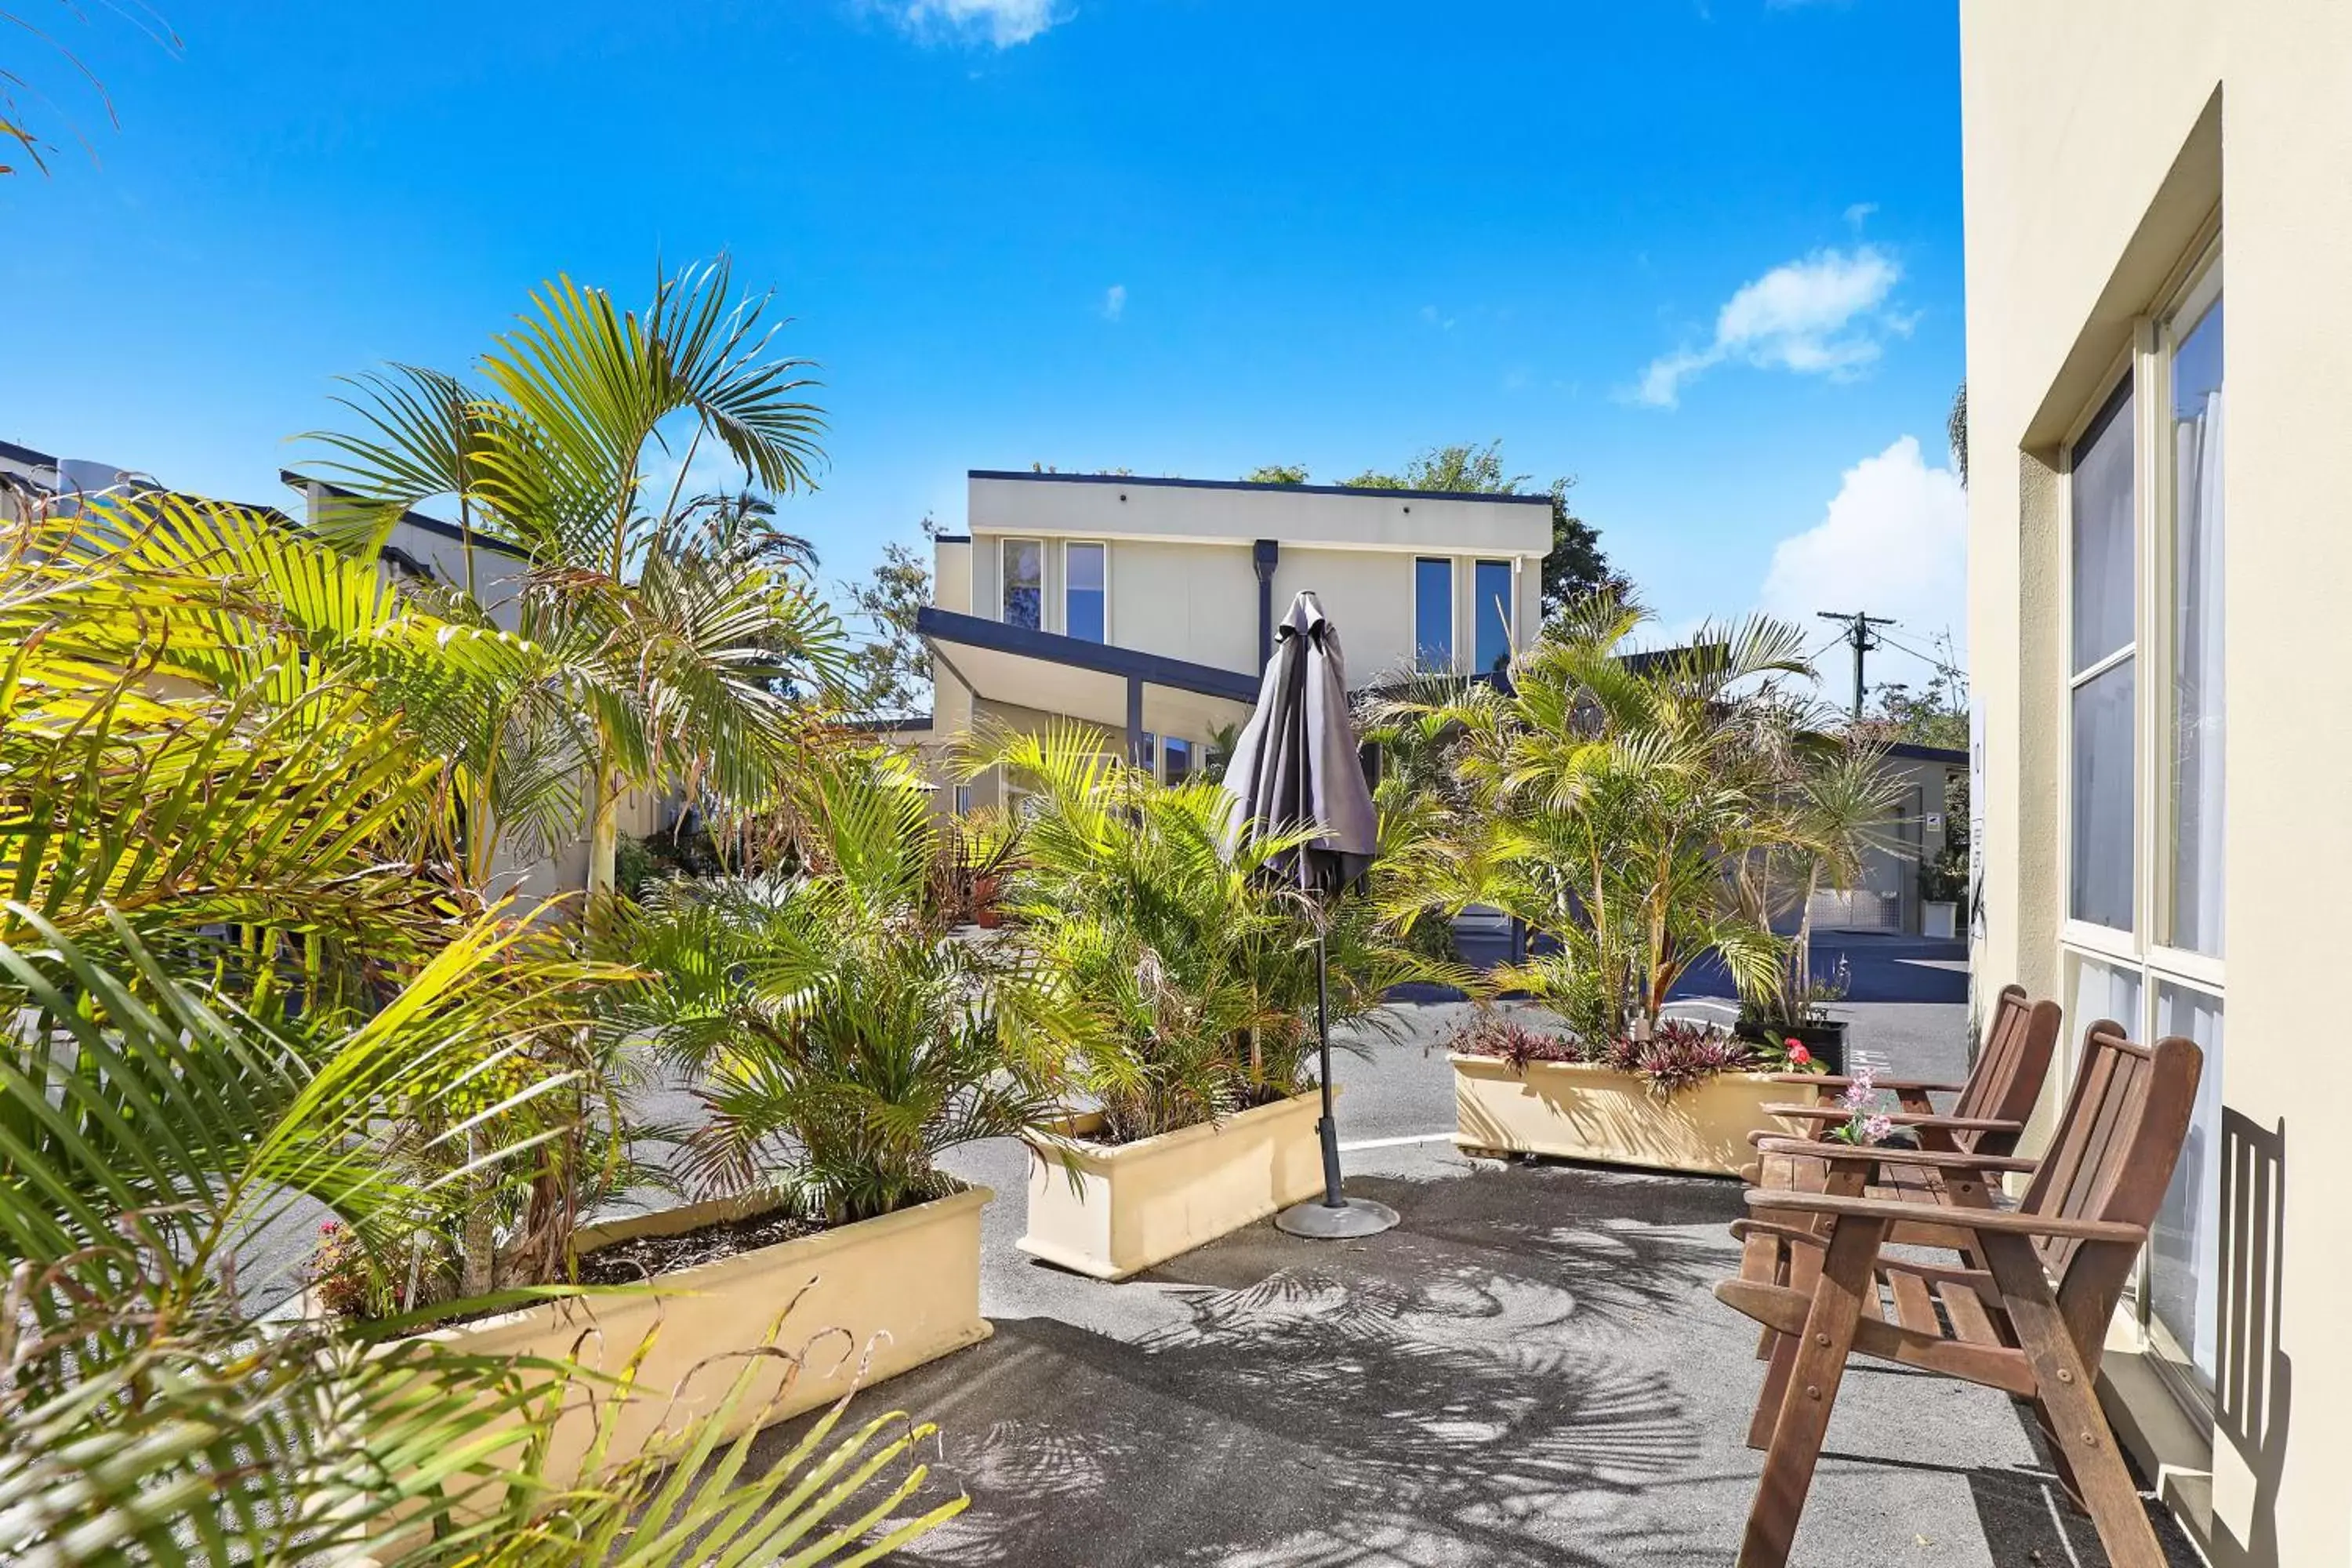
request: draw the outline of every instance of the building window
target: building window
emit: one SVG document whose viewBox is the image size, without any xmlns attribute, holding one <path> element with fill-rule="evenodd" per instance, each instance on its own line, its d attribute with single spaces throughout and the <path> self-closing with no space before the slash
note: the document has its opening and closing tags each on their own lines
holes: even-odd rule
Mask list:
<svg viewBox="0 0 2352 1568">
<path fill-rule="evenodd" d="M 1191 775 L 1193 770 L 1193 748 L 1191 741 L 1171 736 L 1162 738 L 1162 749 L 1165 759 L 1165 782 L 1171 785 L 1181 784 Z"/>
<path fill-rule="evenodd" d="M 1158 739 L 1151 731 L 1142 731 L 1139 734 L 1136 755 L 1133 759 L 1134 765 L 1149 775 L 1157 776 Z"/>
<path fill-rule="evenodd" d="M 1106 544 L 1074 542 L 1065 544 L 1065 632 L 1071 637 L 1097 644 L 1107 642 Z"/>
<path fill-rule="evenodd" d="M 2225 688 L 2223 679 L 2222 308 L 2218 293 L 2201 315 L 2170 341 L 2171 552 L 2168 598 L 2171 637 L 2168 761 L 2168 873 L 2162 939 L 2171 946 L 2218 958 L 2222 955 Z"/>
<path fill-rule="evenodd" d="M 969 816 L 972 808 L 972 789 L 970 784 L 961 784 L 954 786 L 953 805 L 954 814 L 959 816 Z"/>
<path fill-rule="evenodd" d="M 2154 1363 L 2191 1410 L 2210 1413 L 2216 1368 L 2221 1206 L 2224 891 L 2222 751 L 2227 707 L 2223 648 L 2223 364 L 2221 264 L 2216 255 L 2159 316 L 2141 326 L 2126 377 L 2070 448 L 2066 605 L 2066 998 L 2076 1047 L 2091 1021 L 2111 1017 L 2140 1041 L 2185 1035 L 2206 1052 L 2198 1105 L 2140 1267 L 2133 1303 Z"/>
<path fill-rule="evenodd" d="M 2073 458 L 2071 584 L 2072 845 L 2067 910 L 2072 919 L 2124 931 L 2134 930 L 2136 786 L 2134 603 L 2136 584 L 2133 387 L 2128 376 L 2077 442 Z"/>
<path fill-rule="evenodd" d="M 1004 624 L 1042 630 L 1044 546 L 1039 540 L 1005 539 L 1002 542 L 1003 616 Z"/>
<path fill-rule="evenodd" d="M 1453 562 L 1440 558 L 1417 558 L 1415 563 L 1415 666 L 1421 671 L 1445 671 L 1453 668 L 1454 579 Z"/>
<path fill-rule="evenodd" d="M 1475 610 L 1475 668 L 1479 674 L 1498 673 L 1507 668 L 1513 651 L 1514 596 L 1514 573 L 1512 563 L 1505 561 L 1478 561 L 1474 568 Z"/>
</svg>

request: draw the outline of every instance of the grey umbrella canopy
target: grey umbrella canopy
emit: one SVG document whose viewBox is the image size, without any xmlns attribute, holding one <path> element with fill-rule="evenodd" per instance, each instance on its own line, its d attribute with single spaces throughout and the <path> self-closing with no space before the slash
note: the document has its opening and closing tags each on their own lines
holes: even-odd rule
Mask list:
<svg viewBox="0 0 2352 1568">
<path fill-rule="evenodd" d="M 1257 706 L 1237 742 L 1224 775 L 1235 832 L 1291 833 L 1312 826 L 1318 835 L 1303 852 L 1286 856 L 1281 862 L 1286 876 L 1309 890 L 1332 893 L 1353 883 L 1368 870 L 1377 847 L 1377 816 L 1360 761 L 1360 746 L 1349 710 L 1343 656 L 1338 631 L 1311 592 L 1300 592 L 1275 630 L 1275 651 L 1264 673 Z"/>
<path fill-rule="evenodd" d="M 1258 703 L 1227 764 L 1224 787 L 1233 803 L 1232 829 L 1237 837 L 1255 833 L 1290 835 L 1311 828 L 1316 835 L 1303 848 L 1284 854 L 1275 864 L 1284 879 L 1317 895 L 1336 896 L 1357 882 L 1370 868 L 1377 847 L 1378 819 L 1360 759 L 1360 747 L 1349 709 L 1343 657 L 1337 629 L 1311 592 L 1300 592 L 1276 629 L 1275 650 L 1264 674 Z M 1276 1224 L 1286 1232 L 1319 1239 L 1371 1235 L 1398 1224 L 1397 1213 L 1382 1205 L 1343 1195 L 1334 1111 L 1324 922 L 1317 923 L 1317 1004 L 1322 1109 L 1318 1127 L 1325 1179 L 1325 1194 L 1281 1212 Z"/>
</svg>

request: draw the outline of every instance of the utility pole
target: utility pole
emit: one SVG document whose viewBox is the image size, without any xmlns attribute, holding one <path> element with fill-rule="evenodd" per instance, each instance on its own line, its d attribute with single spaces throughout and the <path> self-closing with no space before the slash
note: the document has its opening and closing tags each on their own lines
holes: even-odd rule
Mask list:
<svg viewBox="0 0 2352 1568">
<path fill-rule="evenodd" d="M 1864 670 L 1865 654 L 1880 646 L 1883 640 L 1872 627 L 1896 625 L 1893 618 L 1873 616 L 1863 611 L 1850 613 L 1817 612 L 1817 617 L 1843 624 L 1847 628 L 1842 639 L 1849 643 L 1853 649 L 1853 679 L 1852 718 L 1856 723 L 1862 720 L 1865 695 Z"/>
</svg>

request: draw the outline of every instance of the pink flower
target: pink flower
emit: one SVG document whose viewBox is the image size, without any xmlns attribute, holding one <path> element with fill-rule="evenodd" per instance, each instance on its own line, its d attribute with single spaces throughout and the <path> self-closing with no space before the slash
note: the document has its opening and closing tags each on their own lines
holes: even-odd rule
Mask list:
<svg viewBox="0 0 2352 1568">
<path fill-rule="evenodd" d="M 1874 1144 L 1882 1142 L 1892 1134 L 1894 1125 L 1890 1118 L 1884 1114 L 1874 1114 L 1865 1119 L 1863 1125 L 1864 1135 L 1868 1142 Z"/>
<path fill-rule="evenodd" d="M 1788 1051 L 1788 1060 L 1794 1067 L 1802 1068 L 1811 1064 L 1813 1058 L 1807 1047 L 1798 1043 L 1790 1043 Z"/>
</svg>

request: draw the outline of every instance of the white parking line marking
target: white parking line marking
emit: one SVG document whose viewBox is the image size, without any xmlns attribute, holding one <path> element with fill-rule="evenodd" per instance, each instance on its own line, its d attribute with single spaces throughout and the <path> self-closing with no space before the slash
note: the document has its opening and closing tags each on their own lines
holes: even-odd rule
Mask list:
<svg viewBox="0 0 2352 1568">
<path fill-rule="evenodd" d="M 1338 1146 L 1341 1152 L 1402 1146 L 1438 1142 L 1451 1142 L 1455 1135 L 1451 1131 L 1342 1142 Z"/>
</svg>

